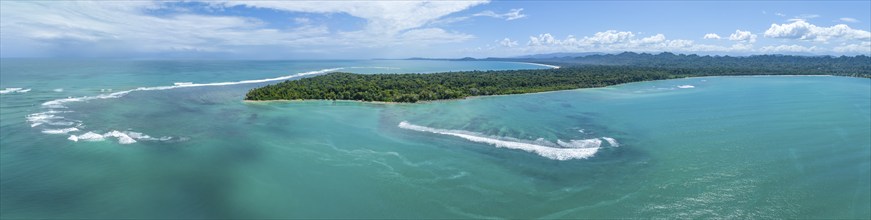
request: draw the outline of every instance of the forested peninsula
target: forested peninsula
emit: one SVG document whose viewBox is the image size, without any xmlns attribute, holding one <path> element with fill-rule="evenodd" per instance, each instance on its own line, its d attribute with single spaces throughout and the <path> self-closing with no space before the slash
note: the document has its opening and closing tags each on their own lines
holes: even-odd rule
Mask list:
<svg viewBox="0 0 871 220">
<path fill-rule="evenodd" d="M 502 95 L 600 87 L 632 82 L 704 76 L 753 75 L 833 75 L 871 78 L 871 57 L 864 56 L 848 57 L 818 57 L 784 56 L 716 57 L 689 55 L 678 55 L 666 53 L 656 55 L 628 53 L 613 55 L 596 55 L 592 57 L 566 58 L 535 60 L 509 60 L 514 61 L 543 63 L 563 66 L 563 68 L 522 70 L 492 71 L 473 71 L 418 74 L 358 74 L 338 72 L 303 79 L 286 81 L 276 84 L 250 90 L 244 99 L 256 101 L 277 100 L 346 100 L 392 102 L 411 102 L 466 98 L 472 96 Z"/>
</svg>

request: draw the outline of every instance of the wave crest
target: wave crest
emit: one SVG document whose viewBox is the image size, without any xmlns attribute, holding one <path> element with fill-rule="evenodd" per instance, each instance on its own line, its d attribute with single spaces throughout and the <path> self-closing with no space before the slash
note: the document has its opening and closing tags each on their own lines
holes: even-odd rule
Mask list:
<svg viewBox="0 0 871 220">
<path fill-rule="evenodd" d="M 259 83 L 282 80 L 337 71 L 345 68 L 330 68 L 271 78 L 230 82 L 205 83 L 199 84 L 188 82 L 177 82 L 170 86 L 142 87 L 134 89 L 92 96 L 71 97 L 53 100 L 42 103 L 42 107 L 50 110 L 31 114 L 26 116 L 27 121 L 31 123 L 31 127 L 43 126 L 44 125 L 69 126 L 78 123 L 77 127 L 82 127 L 81 121 L 66 119 L 58 114 L 66 113 L 71 111 L 58 111 L 53 109 L 59 109 L 66 108 L 65 103 L 86 101 L 100 99 L 111 99 L 123 97 L 129 93 L 137 91 L 144 91 L 165 90 L 190 87 L 219 86 Z M 124 132 L 112 131 L 104 134 L 99 134 L 91 131 L 80 135 L 70 135 L 68 139 L 75 142 L 80 140 L 89 141 L 101 141 L 108 137 L 117 137 L 120 144 L 130 144 L 135 143 L 139 140 L 146 140 L 169 141 L 173 139 L 172 137 L 166 137 L 156 138 L 136 132 L 128 131 Z M 78 131 L 78 128 L 55 129 L 49 129 L 43 130 L 43 133 L 50 134 L 65 134 L 71 132 Z M 12 92 L 24 93 L 30 91 L 30 89 L 15 88 L 8 88 L 0 91 L 0 95 Z M 100 89 L 100 92 L 111 92 L 111 89 Z M 55 89 L 54 91 L 59 92 L 64 91 L 61 89 Z M 178 138 L 182 141 L 187 140 L 184 138 Z"/>
<path fill-rule="evenodd" d="M 0 94 L 16 93 L 25 93 L 31 91 L 31 89 L 17 88 L 5 88 L 7 89 L 0 90 Z"/>
<path fill-rule="evenodd" d="M 402 121 L 397 125 L 400 128 L 417 131 L 453 136 L 462 138 L 473 142 L 489 144 L 499 148 L 515 149 L 537 154 L 550 159 L 557 160 L 585 159 L 593 156 L 601 146 L 602 140 L 597 138 L 578 140 L 570 140 L 566 142 L 558 140 L 556 144 L 544 140 L 540 138 L 534 141 L 523 140 L 507 137 L 503 137 L 489 136 L 474 132 L 459 130 L 450 130 L 433 128 L 412 124 L 406 121 Z"/>
</svg>

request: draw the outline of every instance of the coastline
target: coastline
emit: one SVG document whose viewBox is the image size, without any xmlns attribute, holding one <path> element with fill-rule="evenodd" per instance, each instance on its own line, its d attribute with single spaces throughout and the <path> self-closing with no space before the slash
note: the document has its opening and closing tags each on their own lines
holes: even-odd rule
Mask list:
<svg viewBox="0 0 871 220">
<path fill-rule="evenodd" d="M 545 64 L 529 62 L 513 62 L 515 63 L 519 63 L 532 65 L 548 67 L 553 69 L 557 69 L 561 68 L 560 66 Z"/>
<path fill-rule="evenodd" d="M 304 99 L 288 100 L 284 99 L 274 100 L 244 100 L 243 98 L 242 102 L 248 104 L 254 104 L 261 103 L 265 104 L 270 103 L 285 103 L 301 102 L 318 101 L 341 102 L 351 102 L 360 103 L 379 104 L 388 105 L 403 104 L 414 104 L 416 103 L 400 102 L 395 102 L 373 101 L 349 100 L 340 100 L 318 99 Z"/>
<path fill-rule="evenodd" d="M 456 101 L 470 99 L 475 99 L 489 97 L 491 97 L 525 95 L 530 95 L 566 91 L 589 89 L 597 89 L 606 88 L 614 86 L 625 85 L 637 83 L 660 81 L 681 79 L 698 78 L 727 77 L 772 77 L 770 76 L 779 77 L 837 77 L 860 78 L 864 77 L 841 76 L 820 74 L 818 75 L 767 75 L 761 74 L 759 75 L 735 75 L 713 76 L 692 76 L 679 78 L 655 80 L 648 80 L 624 83 L 617 84 L 599 87 L 578 88 L 572 89 L 547 91 L 526 93 L 510 94 L 487 95 L 471 96 L 455 99 L 445 99 L 420 101 L 412 103 L 410 102 L 395 102 L 373 101 L 351 100 L 338 100 L 316 99 L 308 99 L 286 100 L 282 99 L 278 100 L 242 100 L 243 103 L 260 103 L 283 102 L 296 102 L 317 101 L 350 102 L 359 103 L 382 104 L 394 105 L 397 104 L 425 104 L 439 102 Z"/>
</svg>

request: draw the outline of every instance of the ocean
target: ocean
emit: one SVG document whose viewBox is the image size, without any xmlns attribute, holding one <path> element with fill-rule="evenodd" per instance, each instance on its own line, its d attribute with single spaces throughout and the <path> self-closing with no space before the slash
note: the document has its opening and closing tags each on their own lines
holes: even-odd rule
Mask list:
<svg viewBox="0 0 871 220">
<path fill-rule="evenodd" d="M 598 88 L 408 104 L 394 104 L 330 101 L 241 102 L 248 89 L 333 71 L 361 73 L 425 73 L 449 71 L 549 68 L 541 65 L 508 62 L 396 60 L 256 61 L 196 60 L 166 61 L 142 60 L 0 59 L 0 218 L 626 218 L 645 217 L 676 218 L 871 218 L 871 79 L 823 76 L 779 76 L 705 77 L 643 82 Z"/>
</svg>

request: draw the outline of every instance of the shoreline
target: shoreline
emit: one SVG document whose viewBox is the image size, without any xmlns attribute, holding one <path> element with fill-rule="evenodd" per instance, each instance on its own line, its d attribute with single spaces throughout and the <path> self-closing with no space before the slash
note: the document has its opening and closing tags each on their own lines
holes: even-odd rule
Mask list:
<svg viewBox="0 0 871 220">
<path fill-rule="evenodd" d="M 242 102 L 247 104 L 248 103 L 254 104 L 259 103 L 264 103 L 262 104 L 271 103 L 282 103 L 287 102 L 285 103 L 301 102 L 318 101 L 341 102 L 365 103 L 374 104 L 390 105 L 403 104 L 414 104 L 416 103 L 400 102 L 395 102 L 373 101 L 349 100 L 340 100 L 318 99 L 303 99 L 289 100 L 285 99 L 273 100 L 244 100 L 243 98 Z"/>
<path fill-rule="evenodd" d="M 549 67 L 547 68 L 557 69 L 561 68 L 560 66 L 545 64 L 540 63 L 526 62 L 513 62 L 515 63 L 519 63 L 533 65 L 538 66 Z"/>
<path fill-rule="evenodd" d="M 637 83 L 671 80 L 697 78 L 728 77 L 769 77 L 773 76 L 778 77 L 837 77 L 858 78 L 862 78 L 864 77 L 841 76 L 820 74 L 818 75 L 766 75 L 762 74 L 760 75 L 735 75 L 713 76 L 694 76 L 669 79 L 653 80 L 649 80 L 623 83 L 599 87 L 578 88 L 572 89 L 547 91 L 526 93 L 509 94 L 470 96 L 456 99 L 449 99 L 429 100 L 414 102 L 396 102 L 374 101 L 350 100 L 339 100 L 317 99 L 307 99 L 287 100 L 283 99 L 275 100 L 242 100 L 243 103 L 259 103 L 282 102 L 295 102 L 318 101 L 334 101 L 359 103 L 382 104 L 390 105 L 403 104 L 425 104 L 437 102 L 457 101 L 471 99 L 490 97 L 525 95 L 540 94 L 556 92 L 589 89 L 598 89 L 630 84 Z"/>
</svg>

